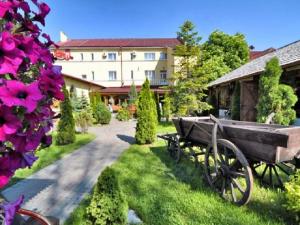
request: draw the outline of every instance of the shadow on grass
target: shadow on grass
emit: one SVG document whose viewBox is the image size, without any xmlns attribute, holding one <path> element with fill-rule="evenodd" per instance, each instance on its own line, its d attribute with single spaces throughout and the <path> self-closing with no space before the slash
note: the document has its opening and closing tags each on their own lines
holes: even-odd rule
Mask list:
<svg viewBox="0 0 300 225">
<path fill-rule="evenodd" d="M 150 151 L 154 153 L 169 170 L 168 175 L 169 177 L 173 177 L 178 181 L 182 182 L 190 186 L 192 190 L 197 191 L 205 192 L 209 195 L 217 195 L 209 186 L 204 177 L 204 165 L 200 161 L 200 166 L 196 168 L 192 158 L 187 157 L 183 157 L 181 161 L 177 163 L 170 157 L 165 147 L 166 146 L 160 146 L 156 147 L 151 147 Z M 256 187 L 261 189 L 253 193 L 251 201 L 247 205 L 242 207 L 255 213 L 268 222 L 272 224 L 271 221 L 284 223 L 285 224 L 294 225 L 293 215 L 286 210 L 283 205 L 285 202 L 283 195 L 280 193 L 276 195 L 274 193 L 274 199 L 265 199 L 260 197 L 256 198 L 255 194 L 260 194 L 259 191 L 272 191 L 277 192 L 274 190 L 268 190 L 261 187 L 258 185 Z M 224 202 L 224 204 L 230 204 L 219 198 L 219 201 Z"/>
</svg>

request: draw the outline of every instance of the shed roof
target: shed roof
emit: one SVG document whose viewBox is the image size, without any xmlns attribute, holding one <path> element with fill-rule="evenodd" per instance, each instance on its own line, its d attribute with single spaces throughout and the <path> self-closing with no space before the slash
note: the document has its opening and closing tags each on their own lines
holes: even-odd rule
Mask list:
<svg viewBox="0 0 300 225">
<path fill-rule="evenodd" d="M 63 73 L 62 72 L 62 76 L 68 78 L 73 79 L 71 80 L 76 80 L 80 82 L 84 83 L 98 87 L 102 89 L 102 88 L 106 88 L 105 87 L 97 83 L 90 81 L 89 81 L 85 79 L 80 78 L 75 76 Z"/>
<path fill-rule="evenodd" d="M 284 67 L 288 66 L 288 65 L 300 62 L 300 40 L 290 44 L 275 50 L 275 51 L 269 53 L 253 60 L 233 71 L 210 83 L 209 85 L 210 87 L 237 80 L 253 75 L 255 75 L 259 74 L 264 71 L 265 66 L 266 64 L 271 58 L 276 57 L 278 58 L 281 66 Z"/>
</svg>

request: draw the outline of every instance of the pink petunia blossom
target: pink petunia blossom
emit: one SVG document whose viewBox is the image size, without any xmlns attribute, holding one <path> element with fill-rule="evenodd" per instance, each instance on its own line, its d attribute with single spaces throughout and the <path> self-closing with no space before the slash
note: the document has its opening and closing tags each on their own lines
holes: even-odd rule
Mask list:
<svg viewBox="0 0 300 225">
<path fill-rule="evenodd" d="M 43 96 L 40 91 L 38 86 L 38 82 L 36 81 L 28 85 L 27 85 L 22 82 L 13 80 L 10 80 L 6 82 L 6 86 L 4 86 L 0 87 L 0 98 L 5 105 L 10 107 L 15 106 L 22 106 L 26 108 L 29 113 L 35 110 L 39 101 L 43 98 Z"/>
<path fill-rule="evenodd" d="M 21 127 L 21 123 L 17 116 L 16 116 L 13 114 L 11 109 L 5 106 L 1 106 L 0 109 L 0 141 L 5 141 L 7 136 L 7 135 L 11 135 L 16 133 L 19 128 Z"/>
<path fill-rule="evenodd" d="M 14 75 L 16 75 L 17 72 L 24 58 L 24 53 L 16 47 L 17 45 L 17 41 L 9 32 L 5 31 L 1 33 L 0 42 L 0 74 L 5 74 L 10 73 Z"/>
<path fill-rule="evenodd" d="M 12 3 L 10 2 L 4 1 L 6 2 L 0 1 L 0 18 L 3 18 L 7 12 L 8 11 L 11 9 L 12 5 Z"/>
<path fill-rule="evenodd" d="M 45 17 L 49 14 L 50 10 L 50 7 L 45 3 L 40 3 L 40 4 L 36 2 L 36 6 L 37 5 L 39 9 L 39 14 L 35 13 L 35 15 L 33 19 L 33 21 L 37 21 L 41 23 L 41 24 L 45 26 Z"/>
</svg>

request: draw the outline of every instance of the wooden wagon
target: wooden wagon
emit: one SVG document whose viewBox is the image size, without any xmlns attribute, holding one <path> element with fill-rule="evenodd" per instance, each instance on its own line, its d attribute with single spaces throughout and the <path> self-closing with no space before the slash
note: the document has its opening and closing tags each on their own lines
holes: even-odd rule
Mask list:
<svg viewBox="0 0 300 225">
<path fill-rule="evenodd" d="M 300 167 L 300 127 L 292 127 L 277 125 L 261 124 L 252 122 L 248 122 L 218 119 L 212 116 L 208 117 L 187 117 L 172 119 L 178 133 L 159 136 L 168 141 L 168 149 L 171 155 L 178 161 L 186 148 L 191 149 L 192 154 L 197 160 L 199 155 L 205 155 L 204 162 L 205 175 L 210 186 L 219 193 L 222 197 L 239 205 L 246 204 L 250 199 L 253 186 L 253 174 L 271 185 L 275 183 L 282 187 L 283 183 L 281 176 L 285 174 L 289 175 L 289 171 Z M 196 147 L 200 147 L 200 152 L 192 151 Z"/>
</svg>

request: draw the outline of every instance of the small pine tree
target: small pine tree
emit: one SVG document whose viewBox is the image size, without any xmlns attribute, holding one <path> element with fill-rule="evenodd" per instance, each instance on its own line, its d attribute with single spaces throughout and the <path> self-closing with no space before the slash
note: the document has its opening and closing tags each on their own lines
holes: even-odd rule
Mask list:
<svg viewBox="0 0 300 225">
<path fill-rule="evenodd" d="M 94 190 L 91 202 L 86 211 L 86 225 L 112 225 L 116 224 L 121 225 L 125 225 L 127 221 L 127 214 L 128 206 L 126 202 L 118 181 L 115 171 L 111 168 L 107 167 L 102 173 L 98 180 Z"/>
<path fill-rule="evenodd" d="M 278 58 L 274 57 L 266 64 L 265 71 L 260 77 L 259 86 L 259 98 L 257 108 L 258 113 L 257 118 L 258 122 L 264 123 L 269 115 L 273 112 L 275 113 L 274 122 L 280 124 L 284 125 L 288 125 L 295 120 L 296 116 L 295 110 L 291 108 L 297 103 L 297 97 L 294 93 L 294 91 L 291 87 L 287 85 L 279 84 L 282 71 L 279 62 Z"/>
<path fill-rule="evenodd" d="M 101 103 L 97 103 L 97 105 L 95 107 L 95 112 L 94 110 L 93 115 L 96 121 L 96 123 L 103 124 L 109 124 L 111 119 L 111 113 L 107 107 L 103 102 L 99 102 Z"/>
<path fill-rule="evenodd" d="M 75 134 L 75 124 L 72 112 L 72 106 L 70 101 L 69 94 L 65 86 L 64 85 L 63 90 L 65 98 L 63 102 L 60 103 L 60 107 L 61 117 L 58 123 L 56 140 L 56 144 L 59 145 L 64 145 L 69 144 L 74 142 L 76 137 Z"/>
<path fill-rule="evenodd" d="M 166 119 L 166 120 L 168 123 L 171 115 L 171 98 L 170 98 L 168 93 L 166 91 L 163 102 L 164 103 L 163 106 L 163 114 Z"/>
<path fill-rule="evenodd" d="M 150 90 L 150 84 L 148 79 L 147 78 L 143 85 L 138 99 L 137 116 L 137 121 L 136 132 L 135 136 L 137 144 L 149 144 L 153 142 L 154 142 L 156 134 L 157 120 L 156 104 L 155 103 L 152 92 Z"/>
<path fill-rule="evenodd" d="M 231 119 L 236 120 L 240 120 L 240 82 L 237 81 L 235 84 L 235 86 L 232 98 L 231 107 Z"/>
<path fill-rule="evenodd" d="M 129 97 L 129 105 L 134 104 L 136 104 L 136 101 L 138 96 L 135 84 L 134 83 L 133 81 L 130 88 Z"/>
</svg>

